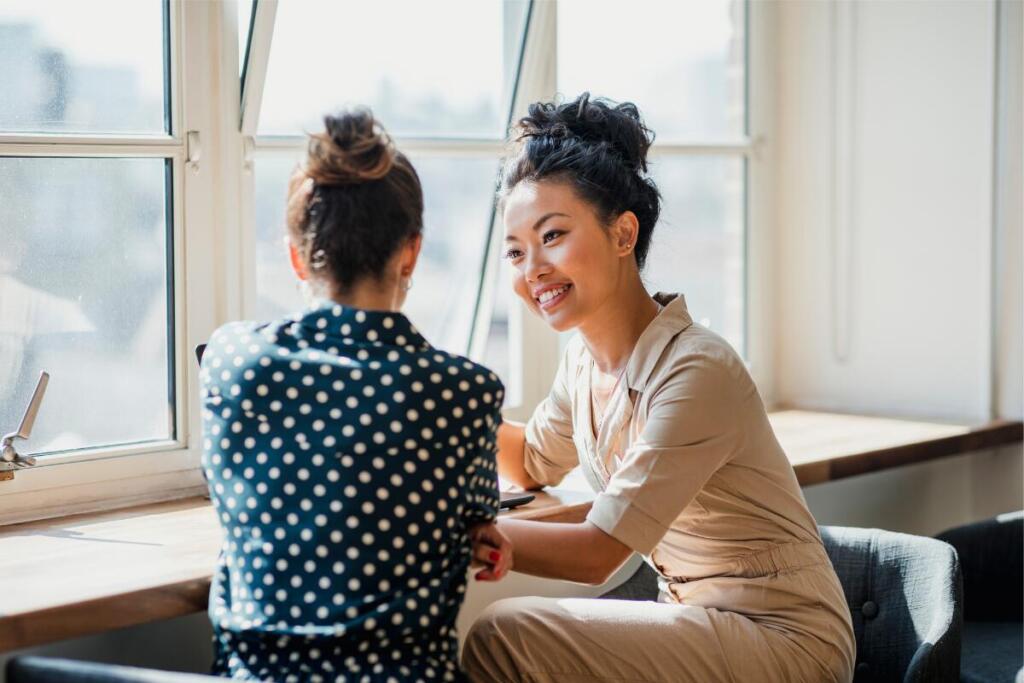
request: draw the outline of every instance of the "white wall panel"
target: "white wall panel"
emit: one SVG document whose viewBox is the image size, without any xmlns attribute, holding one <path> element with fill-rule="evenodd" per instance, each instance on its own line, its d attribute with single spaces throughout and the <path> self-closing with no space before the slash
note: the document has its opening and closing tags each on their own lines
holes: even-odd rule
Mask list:
<svg viewBox="0 0 1024 683">
<path fill-rule="evenodd" d="M 783 3 L 780 65 L 779 182 L 779 324 L 776 331 L 779 399 L 785 403 L 828 409 L 935 417 L 982 419 L 990 411 L 991 269 L 995 3 L 991 2 L 893 2 Z"/>
</svg>

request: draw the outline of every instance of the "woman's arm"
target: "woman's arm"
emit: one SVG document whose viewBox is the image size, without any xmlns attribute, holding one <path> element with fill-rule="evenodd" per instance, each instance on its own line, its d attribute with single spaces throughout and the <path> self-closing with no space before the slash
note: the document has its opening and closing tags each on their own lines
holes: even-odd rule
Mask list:
<svg viewBox="0 0 1024 683">
<path fill-rule="evenodd" d="M 509 539 L 514 550 L 513 571 L 541 577 L 565 580 L 594 585 L 600 585 L 609 579 L 614 573 L 633 553 L 631 549 L 589 522 L 575 523 L 556 523 L 509 519 L 499 519 L 498 528 Z"/>
<path fill-rule="evenodd" d="M 543 485 L 534 480 L 527 472 L 524 467 L 525 455 L 525 425 L 516 422 L 504 421 L 498 428 L 498 449 L 497 460 L 498 472 L 501 477 L 527 490 L 541 489 Z"/>
</svg>

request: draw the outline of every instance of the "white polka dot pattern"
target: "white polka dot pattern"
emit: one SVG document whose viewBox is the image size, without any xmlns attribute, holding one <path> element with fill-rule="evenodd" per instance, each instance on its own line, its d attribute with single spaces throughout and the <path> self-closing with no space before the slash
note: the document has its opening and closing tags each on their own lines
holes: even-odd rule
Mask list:
<svg viewBox="0 0 1024 683">
<path fill-rule="evenodd" d="M 268 324 L 234 323 L 223 326 L 212 337 L 202 360 L 204 471 L 226 537 L 211 591 L 210 616 L 215 629 L 216 673 L 237 678 L 264 680 L 397 681 L 464 680 L 458 666 L 455 620 L 464 595 L 470 554 L 468 525 L 496 517 L 498 500 L 495 454 L 503 386 L 491 371 L 462 357 L 433 349 L 402 314 L 355 309 L 325 302 L 299 316 Z"/>
</svg>

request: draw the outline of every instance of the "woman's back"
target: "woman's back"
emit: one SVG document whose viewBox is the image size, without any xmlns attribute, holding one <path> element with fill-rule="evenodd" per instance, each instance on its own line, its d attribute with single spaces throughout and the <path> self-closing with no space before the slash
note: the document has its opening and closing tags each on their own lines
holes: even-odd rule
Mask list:
<svg viewBox="0 0 1024 683">
<path fill-rule="evenodd" d="M 223 326 L 213 336 L 203 359 L 204 467 L 226 538 L 211 594 L 210 611 L 218 642 L 217 673 L 239 677 L 284 680 L 330 679 L 373 680 L 459 677 L 454 623 L 464 593 L 470 557 L 469 525 L 496 517 L 498 498 L 493 456 L 503 388 L 494 373 L 463 358 L 433 349 L 401 313 L 353 309 L 326 300 L 298 317 L 268 324 L 236 323 Z"/>
</svg>

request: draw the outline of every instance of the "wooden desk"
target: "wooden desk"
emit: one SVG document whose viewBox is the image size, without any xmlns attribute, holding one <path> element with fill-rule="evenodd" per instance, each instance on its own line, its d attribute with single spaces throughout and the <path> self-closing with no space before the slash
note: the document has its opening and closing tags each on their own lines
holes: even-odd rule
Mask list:
<svg viewBox="0 0 1024 683">
<path fill-rule="evenodd" d="M 221 532 L 212 507 L 206 498 L 188 499 L 106 512 L 0 527 L 0 575 L 9 581 L 0 594 L 0 651 L 12 650 L 206 610 L 212 572 L 221 543 Z M 575 491 L 538 492 L 536 500 L 501 516 L 556 521 L 582 521 L 593 495 Z"/>
<path fill-rule="evenodd" d="M 210 503 L 201 497 L 146 506 L 0 527 L 0 575 L 7 581 L 0 595 L 0 651 L 13 650 L 206 610 L 211 575 L 220 544 L 220 531 Z M 772 413 L 772 424 L 803 485 L 1022 441 L 1021 422 L 997 422 L 975 427 L 795 411 Z M 535 501 L 506 515 L 519 518 L 569 522 L 584 519 L 594 494 L 587 491 L 566 489 L 540 493 Z"/>
</svg>

